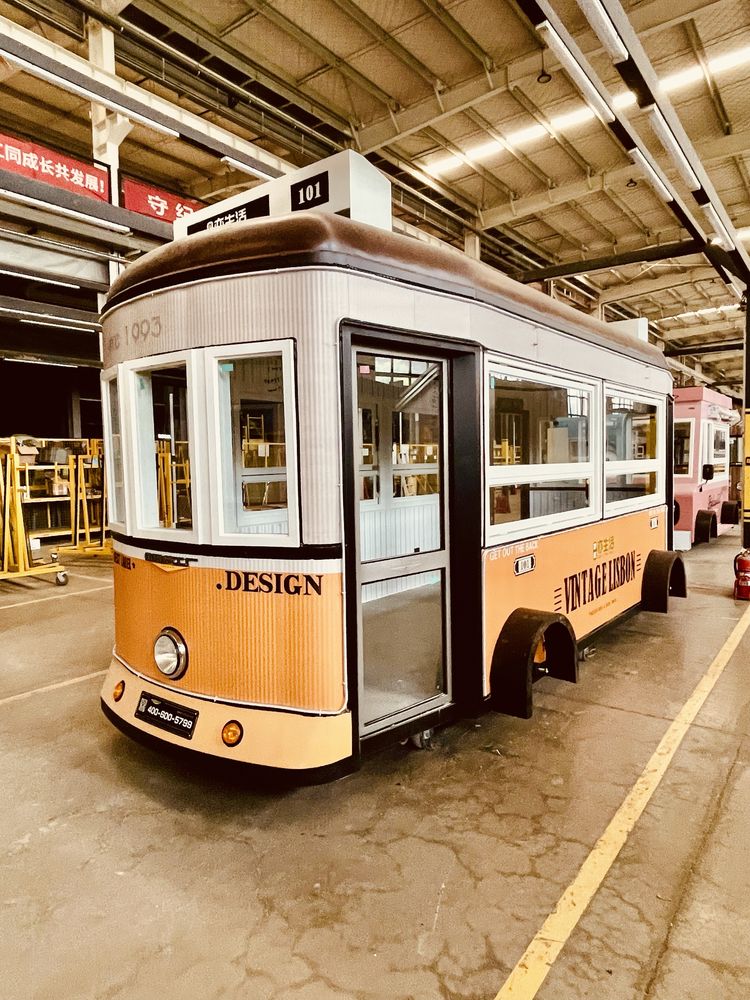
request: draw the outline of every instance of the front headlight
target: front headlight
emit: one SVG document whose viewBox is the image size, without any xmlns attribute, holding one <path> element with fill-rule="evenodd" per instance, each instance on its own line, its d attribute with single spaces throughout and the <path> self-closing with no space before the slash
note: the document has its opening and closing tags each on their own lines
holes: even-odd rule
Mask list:
<svg viewBox="0 0 750 1000">
<path fill-rule="evenodd" d="M 171 679 L 177 679 L 185 673 L 188 663 L 188 653 L 185 641 L 176 629 L 169 627 L 161 630 L 154 643 L 154 659 L 157 667 L 160 672 Z"/>
</svg>

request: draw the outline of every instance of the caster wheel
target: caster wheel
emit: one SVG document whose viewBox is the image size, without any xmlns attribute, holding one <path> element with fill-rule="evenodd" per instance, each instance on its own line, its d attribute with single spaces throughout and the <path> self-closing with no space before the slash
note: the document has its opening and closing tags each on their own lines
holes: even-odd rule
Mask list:
<svg viewBox="0 0 750 1000">
<path fill-rule="evenodd" d="M 411 745 L 418 749 L 431 749 L 432 743 L 433 729 L 428 729 L 414 734 L 409 737 L 409 741 Z"/>
<path fill-rule="evenodd" d="M 53 563 L 57 563 L 59 559 L 59 555 L 58 552 L 54 551 L 50 554 L 50 558 Z"/>
<path fill-rule="evenodd" d="M 56 584 L 60 586 L 65 586 L 68 582 L 68 575 L 66 571 L 61 571 L 56 574 L 55 579 Z"/>
</svg>

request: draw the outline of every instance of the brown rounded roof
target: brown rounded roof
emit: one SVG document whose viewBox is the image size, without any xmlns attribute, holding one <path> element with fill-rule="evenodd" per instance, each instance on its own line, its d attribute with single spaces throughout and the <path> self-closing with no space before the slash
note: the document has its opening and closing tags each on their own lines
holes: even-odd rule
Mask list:
<svg viewBox="0 0 750 1000">
<path fill-rule="evenodd" d="M 306 212 L 273 218 L 240 222 L 183 238 L 144 255 L 115 280 L 107 298 L 105 311 L 138 295 L 206 277 L 299 266 L 331 266 L 348 268 L 391 278 L 505 308 L 524 317 L 660 367 L 667 367 L 663 354 L 653 346 L 615 330 L 606 323 L 582 313 L 504 275 L 497 270 L 448 247 L 442 248 L 331 214 Z"/>
</svg>

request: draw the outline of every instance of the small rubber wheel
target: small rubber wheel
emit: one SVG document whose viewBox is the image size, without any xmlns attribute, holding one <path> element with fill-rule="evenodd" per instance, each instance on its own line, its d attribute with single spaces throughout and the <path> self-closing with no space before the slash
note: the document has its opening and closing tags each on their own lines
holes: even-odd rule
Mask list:
<svg viewBox="0 0 750 1000">
<path fill-rule="evenodd" d="M 415 733 L 409 737 L 410 744 L 417 749 L 427 750 L 432 748 L 432 738 L 434 730 L 432 729 L 428 729 L 423 731 Z"/>
<path fill-rule="evenodd" d="M 60 571 L 56 573 L 55 580 L 56 584 L 60 586 L 66 586 L 68 583 L 68 575 L 66 571 Z"/>
</svg>

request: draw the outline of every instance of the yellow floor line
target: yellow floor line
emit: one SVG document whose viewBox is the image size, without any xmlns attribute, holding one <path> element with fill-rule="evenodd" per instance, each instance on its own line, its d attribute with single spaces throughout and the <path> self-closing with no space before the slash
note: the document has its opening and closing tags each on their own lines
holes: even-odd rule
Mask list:
<svg viewBox="0 0 750 1000">
<path fill-rule="evenodd" d="M 537 994 L 555 961 L 593 897 L 598 890 L 659 784 L 689 728 L 733 655 L 750 624 L 750 607 L 748 607 L 693 692 L 668 729 L 640 776 L 582 866 L 577 876 L 560 898 L 553 912 L 549 915 L 496 996 L 494 1000 L 532 1000 Z"/>
<path fill-rule="evenodd" d="M 95 677 L 99 677 L 106 674 L 108 670 L 104 669 L 63 681 L 48 685 L 10 696 L 0 700 L 0 706 L 13 702 L 27 699 L 33 695 L 59 689 L 76 684 Z"/>
<path fill-rule="evenodd" d="M 40 598 L 25 601 L 21 601 L 6 605 L 0 604 L 0 611 L 18 607 L 22 607 L 52 600 L 58 600 L 70 597 L 76 597 L 111 588 L 114 585 L 111 582 L 105 585 L 78 591 L 72 591 L 50 595 Z"/>
<path fill-rule="evenodd" d="M 105 576 L 94 576 L 86 575 L 77 571 L 75 568 L 68 567 L 67 571 L 71 579 L 79 580 L 82 579 L 100 583 L 108 578 Z"/>
</svg>

